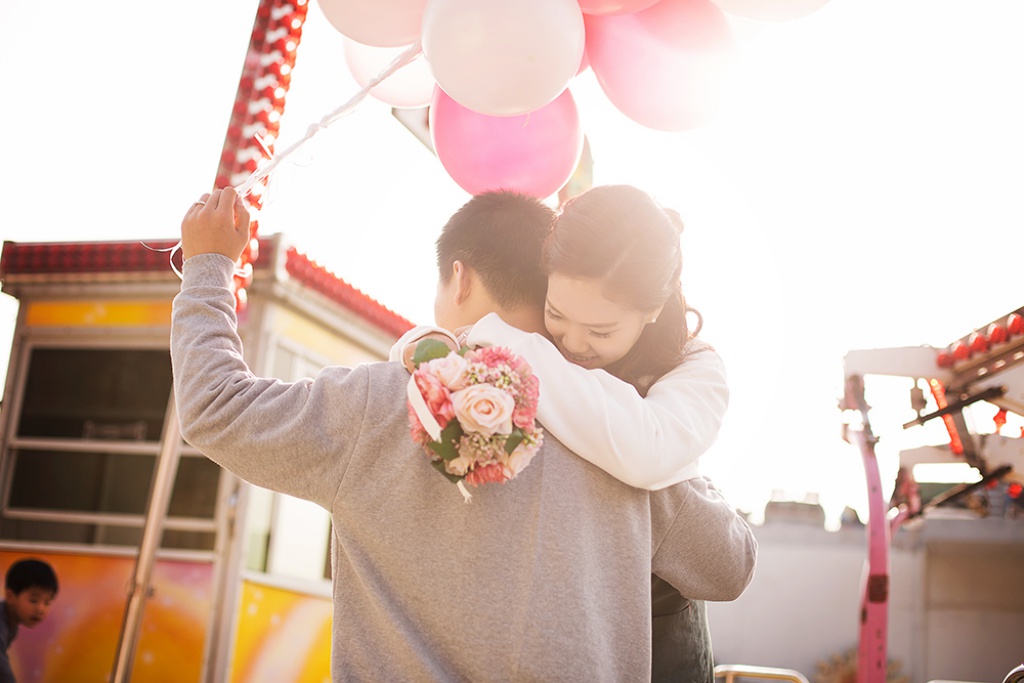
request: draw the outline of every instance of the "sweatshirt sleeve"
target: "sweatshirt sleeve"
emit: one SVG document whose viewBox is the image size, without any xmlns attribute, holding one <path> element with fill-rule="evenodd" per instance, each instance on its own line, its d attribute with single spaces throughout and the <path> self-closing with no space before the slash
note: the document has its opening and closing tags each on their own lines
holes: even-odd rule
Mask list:
<svg viewBox="0 0 1024 683">
<path fill-rule="evenodd" d="M 365 414 L 369 380 L 365 365 L 356 368 L 328 367 L 315 378 L 291 383 L 255 376 L 245 363 L 237 325 L 231 282 L 234 265 L 228 258 L 214 253 L 193 256 L 184 263 L 182 286 L 173 303 L 170 346 L 175 398 L 183 438 L 221 466 L 253 484 L 309 500 L 329 509 L 339 487 Z"/>
<path fill-rule="evenodd" d="M 729 396 L 724 367 L 719 356 L 708 346 L 692 352 L 682 364 L 658 380 L 644 398 L 629 384 L 602 370 L 588 370 L 567 362 L 554 345 L 541 335 L 527 333 L 510 326 L 493 313 L 481 319 L 473 328 L 467 340 L 468 345 L 503 345 L 525 358 L 540 381 L 539 420 L 547 430 L 576 454 L 623 482 L 635 487 L 655 490 L 698 476 L 696 461 L 716 440 L 727 408 Z"/>
<path fill-rule="evenodd" d="M 652 525 L 656 532 L 652 539 L 652 572 L 672 585 L 685 597 L 694 600 L 729 601 L 737 599 L 745 590 L 753 578 L 756 567 L 758 546 L 752 529 L 748 523 L 705 477 L 698 477 L 651 494 Z"/>
</svg>

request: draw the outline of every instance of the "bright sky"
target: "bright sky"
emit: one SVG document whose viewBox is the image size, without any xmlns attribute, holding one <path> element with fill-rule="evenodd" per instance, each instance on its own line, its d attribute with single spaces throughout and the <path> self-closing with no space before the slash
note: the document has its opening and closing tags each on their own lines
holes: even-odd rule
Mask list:
<svg viewBox="0 0 1024 683">
<path fill-rule="evenodd" d="M 588 71 L 571 84 L 595 158 L 595 183 L 625 182 L 640 186 L 685 217 L 685 294 L 705 316 L 704 337 L 715 345 L 727 363 L 733 395 L 730 412 L 718 443 L 704 459 L 705 469 L 740 507 L 758 514 L 775 489 L 797 500 L 816 492 L 833 520 L 844 505 L 865 509 L 861 455 L 839 439 L 843 355 L 851 349 L 946 344 L 1022 305 L 1021 261 L 1024 173 L 1023 4 L 1016 0 L 832 0 L 820 10 L 799 20 L 773 24 L 737 23 L 742 47 L 716 121 L 692 132 L 668 133 L 646 129 L 615 111 Z M 0 3 L 0 70 L 5 76 L 0 102 L 0 202 L 4 208 L 0 239 L 20 241 L 174 238 L 186 207 L 212 184 L 255 12 L 257 0 L 183 0 L 165 4 L 52 2 Z M 430 321 L 433 290 L 432 243 L 442 223 L 468 198 L 432 156 L 376 100 L 368 99 L 277 170 L 259 227 L 264 234 L 284 232 L 295 245 L 373 297 L 415 321 Z M 301 137 L 307 126 L 358 92 L 343 60 L 342 39 L 313 3 L 303 35 L 278 149 Z M 873 396 L 869 377 L 869 402 L 893 407 L 874 418 L 884 476 L 893 476 L 901 423 L 911 415 L 905 387 L 885 383 L 885 395 Z M 0 295 L 0 369 L 6 368 L 17 303 Z"/>
</svg>

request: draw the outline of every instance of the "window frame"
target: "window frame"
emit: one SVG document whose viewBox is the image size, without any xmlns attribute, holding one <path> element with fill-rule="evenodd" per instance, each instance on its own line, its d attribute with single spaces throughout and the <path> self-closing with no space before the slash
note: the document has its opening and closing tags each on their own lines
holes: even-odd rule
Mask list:
<svg viewBox="0 0 1024 683">
<path fill-rule="evenodd" d="M 130 350 L 160 351 L 169 354 L 168 340 L 128 334 L 104 334 L 107 330 L 97 329 L 70 337 L 23 335 L 13 345 L 3 407 L 0 417 L 0 446 L 3 450 L 0 472 L 0 519 L 47 522 L 60 524 L 134 528 L 142 532 L 146 519 L 146 509 L 139 513 L 91 512 L 19 507 L 11 505 L 11 493 L 16 465 L 23 453 L 35 451 L 56 451 L 66 453 L 106 453 L 151 458 L 155 469 L 163 438 L 166 433 L 173 387 L 168 393 L 162 431 L 156 440 L 89 440 L 69 438 L 20 437 L 18 433 L 32 355 L 36 349 L 111 351 Z M 224 471 L 219 469 L 213 492 L 217 497 L 211 517 L 172 515 L 165 516 L 163 530 L 206 533 L 214 539 L 212 549 L 166 547 L 161 543 L 160 552 L 212 557 L 216 551 L 220 511 L 223 505 Z M 56 541 L 35 539 L 0 538 L 0 544 L 40 543 L 56 547 L 67 547 L 117 549 L 132 548 L 132 545 Z M 202 453 L 182 440 L 178 445 L 181 458 L 206 458 Z"/>
</svg>

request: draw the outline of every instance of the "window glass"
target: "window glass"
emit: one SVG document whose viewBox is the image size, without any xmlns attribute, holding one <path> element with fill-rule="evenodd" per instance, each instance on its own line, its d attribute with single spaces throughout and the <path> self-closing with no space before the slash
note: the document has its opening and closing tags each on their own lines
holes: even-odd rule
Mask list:
<svg viewBox="0 0 1024 683">
<path fill-rule="evenodd" d="M 172 383 L 169 353 L 165 350 L 137 349 L 79 349 L 39 347 L 32 349 L 17 434 L 22 437 L 73 438 L 158 441 L 160 437 Z"/>
<path fill-rule="evenodd" d="M 103 453 L 23 450 L 14 452 L 15 463 L 8 504 L 16 508 L 131 514 L 140 515 L 145 513 L 155 458 L 149 456 Z"/>
<path fill-rule="evenodd" d="M 166 349 L 33 347 L 30 351 L 14 437 L 4 457 L 9 464 L 6 505 L 0 524 L 0 539 L 96 545 L 136 546 L 140 543 L 157 461 L 154 444 L 161 438 L 172 382 L 170 359 Z M 166 513 L 170 521 L 183 518 L 214 520 L 221 469 L 203 456 L 182 455 Z M 215 533 L 201 529 L 164 529 L 161 546 L 165 548 L 213 550 Z M 113 515 L 99 523 L 81 515 Z M 36 514 L 50 517 L 46 521 L 24 518 Z"/>
</svg>

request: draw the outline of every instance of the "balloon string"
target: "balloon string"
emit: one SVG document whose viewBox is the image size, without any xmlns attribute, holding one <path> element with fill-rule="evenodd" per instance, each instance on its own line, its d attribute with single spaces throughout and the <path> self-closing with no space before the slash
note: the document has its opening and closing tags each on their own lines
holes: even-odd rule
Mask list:
<svg viewBox="0 0 1024 683">
<path fill-rule="evenodd" d="M 308 127 L 306 134 L 279 154 L 275 155 L 266 163 L 257 168 L 243 183 L 236 187 L 240 196 L 247 196 L 256 184 L 266 177 L 276 168 L 278 164 L 318 133 L 352 111 L 369 93 L 377 85 L 396 71 L 416 59 L 422 52 L 421 43 L 417 41 L 399 55 L 375 77 L 371 80 L 349 100 Z"/>
<path fill-rule="evenodd" d="M 366 85 L 345 103 L 309 126 L 305 135 L 282 152 L 275 156 L 270 155 L 269 150 L 260 136 L 256 135 L 257 141 L 270 158 L 268 163 L 259 167 L 240 185 L 235 188 L 243 198 L 281 162 L 316 134 L 349 113 L 368 95 L 371 90 L 396 71 L 414 60 L 422 54 L 421 44 L 416 42 L 398 56 L 374 78 L 368 81 Z M 164 249 L 158 249 L 142 243 L 146 249 L 159 252 L 170 252 L 170 266 L 178 277 L 182 279 L 182 272 L 173 262 L 174 254 L 182 248 L 180 239 L 174 246 Z M 245 271 L 236 268 L 236 274 L 244 275 Z"/>
</svg>

